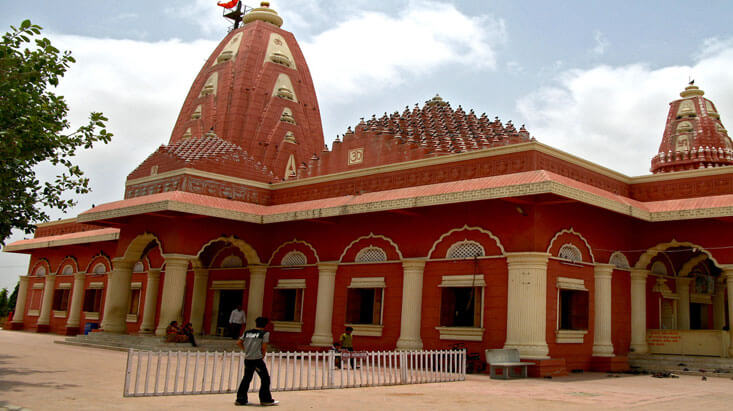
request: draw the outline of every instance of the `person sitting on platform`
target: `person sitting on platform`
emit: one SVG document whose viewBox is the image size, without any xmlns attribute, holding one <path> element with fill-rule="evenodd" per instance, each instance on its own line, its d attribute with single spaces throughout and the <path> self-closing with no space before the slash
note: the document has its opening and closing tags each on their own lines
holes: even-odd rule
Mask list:
<svg viewBox="0 0 733 411">
<path fill-rule="evenodd" d="M 194 334 L 194 330 L 191 323 L 187 323 L 180 329 L 179 333 L 179 337 L 183 337 L 181 342 L 190 342 L 193 347 L 197 347 L 195 340 Z"/>
<path fill-rule="evenodd" d="M 177 322 L 178 321 L 171 321 L 169 325 L 166 329 L 166 336 L 165 341 L 168 342 L 179 342 L 181 341 L 180 337 L 181 337 L 179 328 Z"/>
</svg>

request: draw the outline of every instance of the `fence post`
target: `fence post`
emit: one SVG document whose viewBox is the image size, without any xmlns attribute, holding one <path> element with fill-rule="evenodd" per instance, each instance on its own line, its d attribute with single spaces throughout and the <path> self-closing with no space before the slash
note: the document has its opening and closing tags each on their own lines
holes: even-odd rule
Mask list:
<svg viewBox="0 0 733 411">
<path fill-rule="evenodd" d="M 132 361 L 133 349 L 128 349 L 128 356 L 126 366 L 126 370 L 124 386 L 123 391 L 123 397 L 125 397 L 129 396 L 129 391 L 131 374 L 132 370 L 131 369 Z"/>
<path fill-rule="evenodd" d="M 400 353 L 399 351 L 400 367 L 400 384 L 406 384 L 407 382 L 407 367 L 408 369 L 407 360 L 407 352 L 403 351 L 401 351 Z"/>
<path fill-rule="evenodd" d="M 328 387 L 333 389 L 334 385 L 334 379 L 333 370 L 335 366 L 335 351 L 329 351 L 327 371 L 328 379 Z M 342 366 L 343 368 L 343 363 Z"/>
</svg>

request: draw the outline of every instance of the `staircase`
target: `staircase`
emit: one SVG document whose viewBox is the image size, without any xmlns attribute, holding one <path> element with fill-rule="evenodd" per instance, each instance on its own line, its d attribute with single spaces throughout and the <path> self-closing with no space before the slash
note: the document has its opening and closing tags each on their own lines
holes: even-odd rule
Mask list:
<svg viewBox="0 0 733 411">
<path fill-rule="evenodd" d="M 733 358 L 708 357 L 700 356 L 667 355 L 661 354 L 636 354 L 630 353 L 628 357 L 629 364 L 633 370 L 651 372 L 668 371 L 677 374 L 706 375 L 712 375 L 726 377 L 733 377 Z"/>
<path fill-rule="evenodd" d="M 101 332 L 94 332 L 87 335 L 79 335 L 65 338 L 65 340 L 56 342 L 62 344 L 108 349 L 113 350 L 126 351 L 129 349 L 159 351 L 201 351 L 218 352 L 238 350 L 235 340 L 229 338 L 206 336 L 197 336 L 196 341 L 199 347 L 194 347 L 189 343 L 172 343 L 164 342 L 163 337 L 148 335 L 136 335 L 116 334 Z"/>
</svg>

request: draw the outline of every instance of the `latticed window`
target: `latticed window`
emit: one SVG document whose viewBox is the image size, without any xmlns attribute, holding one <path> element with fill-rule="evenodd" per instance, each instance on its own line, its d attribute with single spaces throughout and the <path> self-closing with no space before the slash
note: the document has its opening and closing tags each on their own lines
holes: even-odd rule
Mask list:
<svg viewBox="0 0 733 411">
<path fill-rule="evenodd" d="M 39 266 L 35 271 L 35 275 L 38 276 L 42 276 L 46 275 L 47 272 L 45 266 Z"/>
<path fill-rule="evenodd" d="M 63 268 L 62 273 L 62 275 L 69 275 L 73 274 L 73 268 L 71 265 L 67 265 Z"/>
<path fill-rule="evenodd" d="M 294 250 L 289 252 L 282 258 L 281 263 L 282 266 L 301 266 L 307 264 L 307 258 L 304 253 Z"/>
<path fill-rule="evenodd" d="M 630 265 L 626 256 L 623 254 L 619 252 L 615 252 L 611 257 L 609 261 L 609 264 L 611 264 L 618 268 L 625 269 L 631 268 L 630 267 Z"/>
<path fill-rule="evenodd" d="M 93 271 L 94 274 L 104 274 L 106 271 L 106 266 L 102 263 L 98 263 L 98 264 L 94 266 Z"/>
<path fill-rule="evenodd" d="M 651 272 L 655 274 L 663 275 L 667 275 L 667 268 L 664 263 L 660 261 L 655 261 L 657 262 L 654 262 L 651 268 Z"/>
<path fill-rule="evenodd" d="M 558 253 L 558 257 L 564 259 L 569 260 L 575 262 L 582 262 L 582 254 L 580 250 L 575 246 L 571 244 L 564 244 L 560 249 Z"/>
<path fill-rule="evenodd" d="M 133 268 L 133 272 L 136 273 L 140 273 L 144 271 L 144 265 L 142 261 L 137 261 L 139 262 L 136 262 Z"/>
<path fill-rule="evenodd" d="M 239 256 L 235 255 L 231 255 L 226 257 L 222 260 L 221 267 L 222 268 L 231 268 L 242 267 L 243 263 L 242 259 Z"/>
<path fill-rule="evenodd" d="M 378 247 L 373 246 L 369 246 L 362 249 L 358 252 L 355 258 L 355 262 L 374 262 L 385 261 L 387 260 L 387 256 L 384 250 Z"/>
<path fill-rule="evenodd" d="M 447 258 L 456 259 L 472 258 L 475 257 L 484 256 L 485 254 L 484 248 L 478 242 L 467 240 L 462 241 L 454 243 L 448 250 L 446 256 Z"/>
</svg>

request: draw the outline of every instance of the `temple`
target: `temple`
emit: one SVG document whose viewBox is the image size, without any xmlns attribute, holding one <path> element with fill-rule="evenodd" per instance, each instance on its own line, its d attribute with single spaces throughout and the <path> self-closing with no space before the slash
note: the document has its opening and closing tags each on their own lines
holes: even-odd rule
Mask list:
<svg viewBox="0 0 733 411">
<path fill-rule="evenodd" d="M 128 175 L 123 199 L 94 207 L 70 219 L 38 225 L 34 238 L 8 244 L 3 251 L 30 254 L 29 270 L 21 276 L 17 302 L 11 324 L 13 329 L 75 335 L 91 325 L 109 333 L 163 334 L 170 320 L 190 321 L 196 331 L 209 335 L 225 334 L 230 311 L 237 303 L 245 307 L 248 326 L 260 314 L 273 319 L 272 344 L 282 350 L 327 349 L 347 325 L 354 328 L 356 349 L 383 350 L 446 349 L 459 342 L 478 353 L 487 348 L 515 348 L 534 364 L 531 375 L 553 375 L 574 370 L 619 370 L 627 368 L 629 356 L 659 353 L 733 357 L 729 327 L 733 312 L 733 241 L 733 182 L 733 146 L 715 105 L 690 84 L 670 106 L 659 150 L 651 159 L 651 174 L 632 178 L 540 143 L 524 128 L 451 104 L 437 95 L 421 104 L 362 119 L 327 148 L 324 143 L 319 106 L 307 63 L 293 34 L 282 29 L 282 18 L 265 3 L 243 16 L 243 26 L 230 32 L 213 52 L 193 82 L 168 140 Z"/>
</svg>

